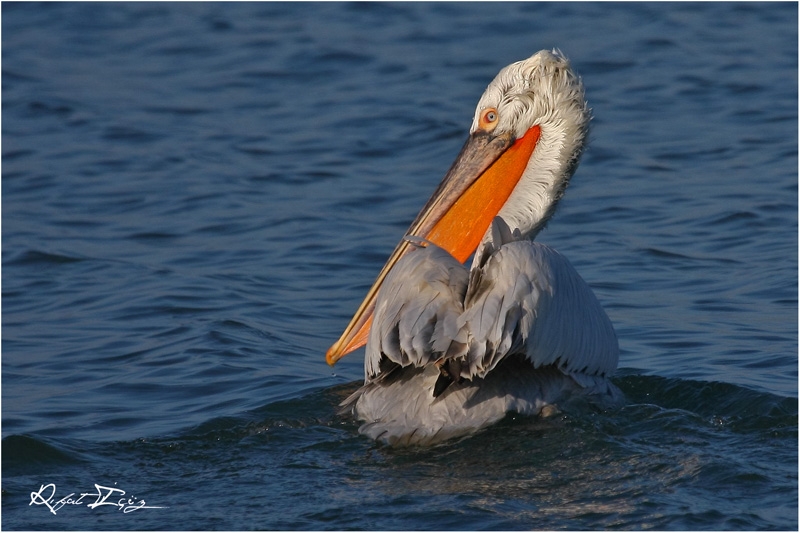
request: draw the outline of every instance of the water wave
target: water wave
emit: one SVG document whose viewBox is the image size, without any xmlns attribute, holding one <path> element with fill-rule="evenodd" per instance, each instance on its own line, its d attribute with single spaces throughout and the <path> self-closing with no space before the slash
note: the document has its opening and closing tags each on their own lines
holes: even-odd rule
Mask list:
<svg viewBox="0 0 800 533">
<path fill-rule="evenodd" d="M 331 526 L 388 529 L 400 522 L 414 529 L 433 523 L 440 529 L 469 526 L 478 529 L 618 528 L 647 529 L 732 529 L 791 528 L 797 518 L 781 514 L 787 499 L 797 499 L 797 480 L 774 471 L 778 465 L 797 460 L 797 400 L 732 385 L 631 374 L 615 379 L 628 398 L 624 406 L 604 411 L 587 407 L 546 420 L 514 415 L 477 435 L 431 447 L 396 449 L 379 445 L 359 435 L 354 421 L 335 415 L 336 405 L 359 384 L 354 383 L 318 390 L 301 397 L 271 403 L 236 416 L 214 418 L 173 435 L 99 444 L 26 435 L 12 435 L 2 440 L 3 470 L 12 480 L 3 505 L 22 504 L 23 495 L 14 476 L 48 475 L 47 479 L 61 484 L 92 471 L 118 472 L 130 479 L 150 478 L 149 498 L 164 501 L 174 496 L 157 491 L 157 480 L 180 475 L 195 485 L 231 477 L 221 503 L 244 499 L 252 482 L 281 487 L 278 498 L 292 498 L 294 503 L 277 514 L 255 509 L 250 519 L 269 529 L 323 529 Z M 693 488 L 717 495 L 704 501 L 687 502 L 680 494 Z M 255 524 L 238 514 L 220 522 L 223 527 L 237 528 Z M 759 500 L 767 507 L 750 508 L 753 493 L 772 495 Z M 448 510 L 441 516 L 431 516 L 431 501 Z M 315 483 L 305 474 L 291 479 L 292 471 L 315 472 Z M 324 487 L 335 478 L 343 485 Z"/>
</svg>

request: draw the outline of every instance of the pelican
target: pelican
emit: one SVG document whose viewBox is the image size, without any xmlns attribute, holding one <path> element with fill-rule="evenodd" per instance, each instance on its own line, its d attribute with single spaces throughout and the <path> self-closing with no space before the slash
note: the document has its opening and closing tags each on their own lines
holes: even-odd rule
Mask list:
<svg viewBox="0 0 800 533">
<path fill-rule="evenodd" d="M 325 358 L 331 366 L 346 354 L 365 344 L 365 383 L 340 405 L 363 423 L 358 432 L 391 445 L 428 445 L 473 433 L 504 418 L 508 412 L 544 416 L 557 412 L 557 404 L 573 395 L 616 401 L 620 393 L 609 380 L 618 363 L 618 342 L 613 326 L 590 288 L 561 253 L 533 240 L 551 217 L 579 161 L 586 140 L 591 113 L 585 100 L 583 84 L 559 50 L 542 51 L 504 68 L 489 85 L 477 104 L 468 138 L 459 155 L 388 260 L 340 339 L 328 351 Z M 474 258 L 468 271 L 464 264 L 471 254 Z"/>
</svg>

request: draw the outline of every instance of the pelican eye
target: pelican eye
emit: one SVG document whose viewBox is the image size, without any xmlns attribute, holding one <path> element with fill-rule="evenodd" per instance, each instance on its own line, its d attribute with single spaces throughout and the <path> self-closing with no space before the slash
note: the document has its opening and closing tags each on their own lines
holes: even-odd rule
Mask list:
<svg viewBox="0 0 800 533">
<path fill-rule="evenodd" d="M 493 108 L 487 108 L 481 112 L 479 120 L 479 125 L 483 130 L 488 131 L 492 131 L 496 127 L 498 120 L 498 114 L 497 109 Z"/>
</svg>

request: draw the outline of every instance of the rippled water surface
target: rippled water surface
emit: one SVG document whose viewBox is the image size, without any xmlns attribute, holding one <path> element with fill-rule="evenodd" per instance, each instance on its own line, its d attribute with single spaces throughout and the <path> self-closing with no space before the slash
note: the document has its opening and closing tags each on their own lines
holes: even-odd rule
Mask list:
<svg viewBox="0 0 800 533">
<path fill-rule="evenodd" d="M 2 4 L 2 528 L 13 529 L 797 529 L 797 4 Z M 472 438 L 428 449 L 389 450 L 357 435 L 357 424 L 335 415 L 336 404 L 362 380 L 361 350 L 332 369 L 323 362 L 397 240 L 437 184 L 465 139 L 474 107 L 486 84 L 507 63 L 558 46 L 583 76 L 594 117 L 591 143 L 554 219 L 539 238 L 564 253 L 593 287 L 619 332 L 620 370 L 614 380 L 627 396 L 624 407 L 566 412 L 554 420 L 512 417 Z M 116 505 L 124 489 L 128 513 Z"/>
</svg>

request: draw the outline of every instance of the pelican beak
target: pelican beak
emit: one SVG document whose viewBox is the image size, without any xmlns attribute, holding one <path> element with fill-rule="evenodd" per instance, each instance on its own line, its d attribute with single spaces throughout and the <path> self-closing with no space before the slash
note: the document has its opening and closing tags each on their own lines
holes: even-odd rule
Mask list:
<svg viewBox="0 0 800 533">
<path fill-rule="evenodd" d="M 453 164 L 436 190 L 409 228 L 407 235 L 421 237 L 446 250 L 462 264 L 474 252 L 490 224 L 507 200 L 523 173 L 541 134 L 539 126 L 534 126 L 519 139 L 515 139 L 510 133 L 494 134 L 479 129 L 470 136 Z M 326 360 L 331 366 L 346 354 L 366 344 L 378 291 L 389 271 L 412 245 L 404 239 L 396 247 L 341 337 L 327 352 Z"/>
</svg>

